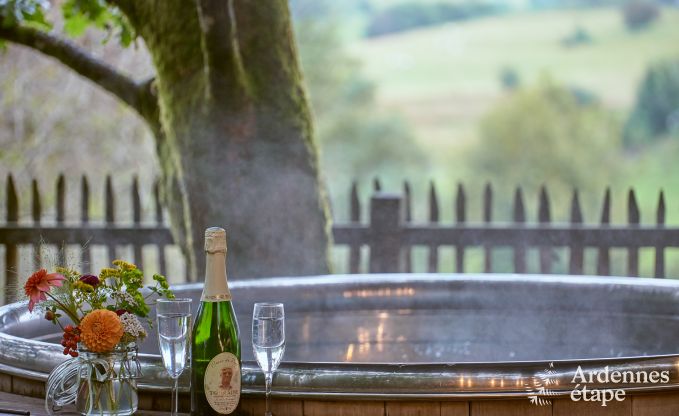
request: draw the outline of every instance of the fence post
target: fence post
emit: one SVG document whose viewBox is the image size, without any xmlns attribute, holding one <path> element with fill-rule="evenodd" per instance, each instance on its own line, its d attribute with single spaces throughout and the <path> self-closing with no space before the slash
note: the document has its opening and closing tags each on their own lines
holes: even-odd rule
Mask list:
<svg viewBox="0 0 679 416">
<path fill-rule="evenodd" d="M 402 223 L 402 198 L 398 195 L 381 193 L 377 192 L 371 199 L 370 214 L 370 273 L 382 273 L 401 272 L 400 262 Z"/>
</svg>

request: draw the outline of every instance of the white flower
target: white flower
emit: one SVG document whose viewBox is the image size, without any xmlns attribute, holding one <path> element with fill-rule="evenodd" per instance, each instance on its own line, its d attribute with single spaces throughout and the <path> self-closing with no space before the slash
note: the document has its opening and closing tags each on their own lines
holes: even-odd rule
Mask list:
<svg viewBox="0 0 679 416">
<path fill-rule="evenodd" d="M 135 300 L 133 296 L 126 292 L 115 292 L 113 296 L 117 298 L 118 300 L 122 302 L 126 302 L 131 305 L 135 304 Z"/>
<path fill-rule="evenodd" d="M 147 334 L 141 323 L 135 315 L 127 312 L 120 316 L 120 320 L 122 324 L 125 333 L 130 335 L 136 338 L 144 338 Z"/>
</svg>

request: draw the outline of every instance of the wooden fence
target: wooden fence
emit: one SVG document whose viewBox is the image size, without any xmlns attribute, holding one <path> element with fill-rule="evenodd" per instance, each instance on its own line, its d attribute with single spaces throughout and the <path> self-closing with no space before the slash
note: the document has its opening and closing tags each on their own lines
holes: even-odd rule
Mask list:
<svg viewBox="0 0 679 416">
<path fill-rule="evenodd" d="M 352 186 L 350 201 L 350 223 L 333 225 L 334 244 L 349 246 L 348 269 L 351 274 L 360 272 L 363 245 L 369 247 L 368 269 L 370 273 L 387 272 L 409 272 L 413 270 L 412 247 L 423 246 L 428 248 L 426 272 L 439 272 L 439 247 L 453 247 L 455 251 L 455 272 L 465 272 L 465 249 L 481 247 L 484 253 L 483 271 L 493 272 L 492 252 L 495 247 L 510 247 L 513 252 L 513 271 L 520 274 L 527 271 L 527 248 L 537 248 L 539 252 L 539 269 L 541 273 L 551 273 L 553 268 L 552 248 L 562 247 L 569 248 L 568 273 L 583 274 L 584 248 L 591 247 L 597 249 L 597 275 L 611 274 L 610 248 L 623 248 L 627 250 L 627 276 L 639 276 L 639 248 L 655 248 L 654 276 L 665 277 L 665 247 L 679 247 L 679 228 L 665 226 L 665 202 L 663 192 L 659 195 L 655 226 L 641 225 L 638 205 L 634 192 L 629 191 L 627 204 L 628 224 L 624 226 L 611 225 L 611 194 L 607 189 L 604 198 L 599 225 L 584 224 L 578 194 L 574 192 L 571 203 L 570 222 L 565 224 L 552 223 L 549 199 L 545 188 L 540 190 L 537 223 L 527 224 L 523 193 L 520 188 L 516 190 L 513 203 L 513 223 L 501 224 L 493 222 L 493 192 L 489 184 L 483 191 L 483 214 L 481 224 L 467 222 L 467 198 L 464 188 L 459 185 L 455 199 L 453 224 L 441 224 L 438 196 L 434 185 L 430 187 L 428 201 L 428 224 L 413 223 L 411 187 L 405 182 L 402 195 L 382 193 L 379 181 L 374 181 L 374 195 L 370 199 L 368 222 L 361 222 L 361 207 L 356 184 Z M 31 218 L 20 222 L 18 192 L 11 174 L 6 184 L 6 224 L 0 224 L 0 245 L 5 247 L 6 287 L 16 286 L 20 245 L 30 245 L 39 253 L 43 243 L 63 243 L 84 246 L 79 253 L 84 271 L 88 271 L 93 246 L 104 246 L 109 260 L 115 257 L 116 246 L 132 246 L 132 261 L 143 266 L 142 246 L 153 246 L 157 248 L 158 271 L 167 273 L 166 247 L 175 244 L 165 221 L 156 183 L 153 187 L 153 220 L 142 220 L 142 202 L 138 180 L 133 178 L 130 199 L 132 218 L 130 225 L 123 225 L 116 220 L 114 184 L 110 176 L 105 179 L 103 204 L 104 210 L 103 222 L 92 222 L 90 218 L 91 199 L 89 180 L 84 176 L 80 180 L 79 219 L 77 223 L 66 222 L 66 182 L 63 175 L 56 180 L 55 217 L 54 222 L 46 225 L 37 181 L 32 180 L 31 199 Z M 37 256 L 33 267 L 39 267 L 40 260 Z"/>
<path fill-rule="evenodd" d="M 375 193 L 370 202 L 370 224 L 361 224 L 360 203 L 355 183 L 351 193 L 351 224 L 333 226 L 335 244 L 350 245 L 349 271 L 357 274 L 361 260 L 361 245 L 370 246 L 369 272 L 373 273 L 384 272 L 412 272 L 412 246 L 428 247 L 427 272 L 435 273 L 439 271 L 439 247 L 453 247 L 455 251 L 455 272 L 465 273 L 465 249 L 479 246 L 484 251 L 483 272 L 493 272 L 492 254 L 493 248 L 510 247 L 513 253 L 513 272 L 527 273 L 527 248 L 537 248 L 539 252 L 539 272 L 545 274 L 553 273 L 553 248 L 569 248 L 568 273 L 573 275 L 584 274 L 584 250 L 591 247 L 597 249 L 596 271 L 597 275 L 611 275 L 610 249 L 625 248 L 627 252 L 626 276 L 639 276 L 639 249 L 654 248 L 654 277 L 665 277 L 665 248 L 679 247 L 679 228 L 665 226 L 666 210 L 664 192 L 659 193 L 656 215 L 656 225 L 640 225 L 640 213 L 635 192 L 630 189 L 627 199 L 627 226 L 611 225 L 611 192 L 608 188 L 604 195 L 599 224 L 584 224 L 579 195 L 576 189 L 573 193 L 570 206 L 570 221 L 566 223 L 552 223 L 550 204 L 546 188 L 542 187 L 539 194 L 537 223 L 527 223 L 523 193 L 520 187 L 515 190 L 512 210 L 513 223 L 493 223 L 493 189 L 488 183 L 483 190 L 482 223 L 468 223 L 467 218 L 467 198 L 463 185 L 458 185 L 454 203 L 454 224 L 444 225 L 440 223 L 440 210 L 436 188 L 431 183 L 428 196 L 429 220 L 427 224 L 412 223 L 412 199 L 410 185 L 405 181 L 402 194 L 382 194 L 379 182 L 374 182 Z"/>
</svg>

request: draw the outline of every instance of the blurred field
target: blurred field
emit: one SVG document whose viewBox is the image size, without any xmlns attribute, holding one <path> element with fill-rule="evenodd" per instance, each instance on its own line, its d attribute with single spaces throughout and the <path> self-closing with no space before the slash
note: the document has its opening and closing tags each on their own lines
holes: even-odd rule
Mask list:
<svg viewBox="0 0 679 416">
<path fill-rule="evenodd" d="M 434 149 L 439 162 L 453 164 L 456 150 L 475 139 L 477 121 L 503 93 L 499 77 L 503 67 L 512 67 L 517 71 L 523 84 L 527 84 L 546 74 L 559 82 L 594 92 L 609 107 L 626 114 L 633 102 L 638 81 L 649 62 L 679 54 L 679 48 L 673 39 L 679 39 L 679 9 L 664 9 L 659 21 L 648 30 L 635 33 L 627 31 L 617 8 L 602 8 L 518 13 L 449 24 L 356 42 L 351 50 L 364 65 L 367 75 L 377 83 L 380 106 L 400 111 L 415 128 L 419 141 L 428 149 Z M 591 43 L 568 48 L 561 45 L 561 40 L 574 32 L 577 27 L 582 27 L 593 38 Z"/>
<path fill-rule="evenodd" d="M 442 213 L 443 221 L 452 221 L 452 199 L 457 181 L 467 184 L 470 221 L 479 221 L 483 172 L 472 171 L 467 160 L 468 150 L 477 143 L 479 120 L 505 95 L 499 76 L 503 68 L 510 67 L 517 71 L 522 85 L 532 85 L 541 77 L 548 76 L 558 83 L 592 92 L 624 122 L 633 105 L 639 81 L 648 65 L 658 60 L 679 57 L 679 9 L 664 9 L 661 18 L 647 30 L 632 33 L 625 28 L 619 8 L 584 9 L 520 12 L 448 24 L 370 39 L 361 39 L 351 43 L 351 52 L 361 61 L 368 77 L 376 83 L 379 106 L 396 111 L 405 117 L 415 131 L 417 140 L 431 158 L 431 169 L 414 180 L 415 214 L 421 221 L 425 219 L 424 205 L 428 178 L 435 179 L 443 202 Z M 665 189 L 668 208 L 667 219 L 669 224 L 679 224 L 679 167 L 675 164 L 679 144 L 674 140 L 667 140 L 633 152 L 611 149 L 621 155 L 621 175 L 610 183 L 613 193 L 613 222 L 620 224 L 626 221 L 626 195 L 629 187 L 635 187 L 642 214 L 642 223 L 653 223 L 659 189 Z M 594 194 L 581 195 L 586 222 L 597 222 L 604 188 Z M 512 189 L 498 189 L 496 211 L 499 220 L 506 220 Z M 592 42 L 568 48 L 561 41 L 575 32 L 578 27 L 583 29 L 591 36 Z M 679 250 L 667 250 L 667 266 L 670 276 L 679 276 Z M 538 189 L 525 189 L 530 221 L 534 221 Z M 642 275 L 652 275 L 652 252 L 642 249 L 641 258 Z M 556 221 L 567 219 L 569 204 L 558 204 L 552 208 Z M 482 255 L 471 251 L 467 260 L 470 270 L 480 270 Z M 623 274 L 624 254 L 613 252 L 615 274 Z M 442 268 L 452 272 L 453 253 L 442 252 Z M 587 252 L 587 272 L 594 273 L 593 252 Z M 415 266 L 424 267 L 424 253 L 415 253 Z M 395 178 L 389 189 L 394 190 L 399 186 Z"/>
</svg>

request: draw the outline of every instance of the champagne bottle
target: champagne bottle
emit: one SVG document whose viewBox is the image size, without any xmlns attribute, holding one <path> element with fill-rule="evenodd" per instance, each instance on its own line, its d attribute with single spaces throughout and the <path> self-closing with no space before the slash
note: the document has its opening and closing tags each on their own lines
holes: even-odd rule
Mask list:
<svg viewBox="0 0 679 416">
<path fill-rule="evenodd" d="M 226 266 L 226 232 L 223 228 L 213 227 L 205 231 L 206 270 L 204 287 L 192 334 L 191 414 L 197 416 L 207 415 L 234 414 L 240 401 L 241 385 L 241 349 L 238 326 L 227 283 Z"/>
</svg>

